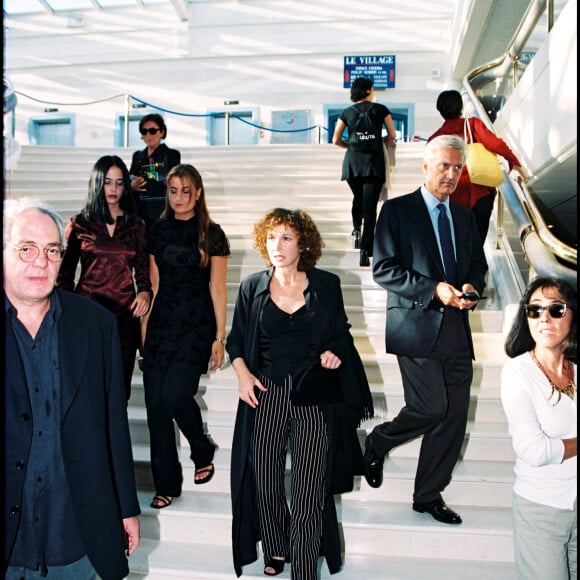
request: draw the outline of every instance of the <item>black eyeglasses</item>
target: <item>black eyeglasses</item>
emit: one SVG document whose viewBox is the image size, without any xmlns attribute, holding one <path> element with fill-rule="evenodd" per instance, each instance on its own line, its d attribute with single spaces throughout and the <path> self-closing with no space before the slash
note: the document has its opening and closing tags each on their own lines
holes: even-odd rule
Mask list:
<svg viewBox="0 0 580 580">
<path fill-rule="evenodd" d="M 48 260 L 52 262 L 60 262 L 64 254 L 64 249 L 62 245 L 58 244 L 54 244 L 41 248 L 34 244 L 27 244 L 19 245 L 8 242 L 8 244 L 18 252 L 18 256 L 20 260 L 26 263 L 34 262 L 39 256 L 42 251 Z"/>
<path fill-rule="evenodd" d="M 148 132 L 151 136 L 152 135 L 158 134 L 156 133 L 162 130 L 158 128 L 140 128 L 139 131 L 141 135 L 146 135 Z"/>
<path fill-rule="evenodd" d="M 551 317 L 557 319 L 563 318 L 567 310 L 567 304 L 563 303 L 555 303 L 545 306 L 534 304 L 528 304 L 524 306 L 526 313 L 528 318 L 533 319 L 539 318 L 544 310 L 547 310 L 550 316 Z"/>
</svg>

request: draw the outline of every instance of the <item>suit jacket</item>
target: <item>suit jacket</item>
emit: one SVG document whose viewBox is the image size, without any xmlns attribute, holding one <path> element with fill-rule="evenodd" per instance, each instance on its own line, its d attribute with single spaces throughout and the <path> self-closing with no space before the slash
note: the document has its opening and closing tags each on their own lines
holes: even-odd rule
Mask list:
<svg viewBox="0 0 580 580">
<path fill-rule="evenodd" d="M 436 285 L 445 279 L 444 269 L 431 219 L 419 188 L 415 192 L 386 201 L 381 209 L 376 228 L 374 244 L 373 279 L 387 291 L 386 352 L 414 357 L 426 357 L 432 352 L 441 327 L 445 306 L 433 297 Z M 480 295 L 485 287 L 485 275 L 488 269 L 480 237 L 472 212 L 450 201 L 450 208 L 454 228 L 457 263 L 458 289 L 465 283 L 471 283 Z M 467 310 L 462 312 L 473 359 L 474 353 Z"/>
<path fill-rule="evenodd" d="M 79 532 L 91 563 L 104 580 L 125 578 L 129 572 L 125 549 L 125 534 L 121 519 L 138 515 L 140 511 L 137 495 L 124 389 L 119 339 L 115 316 L 103 307 L 84 297 L 56 288 L 63 313 L 58 323 L 58 331 L 61 377 L 61 418 L 62 453 L 71 496 L 64 500 L 73 502 Z M 5 489 L 5 558 L 7 563 L 14 545 L 20 519 L 22 497 L 33 427 L 33 420 L 23 364 L 14 332 L 9 322 L 6 326 L 6 352 L 5 401 L 6 441 L 4 457 Z"/>
<path fill-rule="evenodd" d="M 342 361 L 337 381 L 344 398 L 343 403 L 319 406 L 324 414 L 329 436 L 329 449 L 325 482 L 327 494 L 322 535 L 322 551 L 331 574 L 338 572 L 341 566 L 341 550 L 339 530 L 333 494 L 352 491 L 354 476 L 363 474 L 362 455 L 357 433 L 357 423 L 373 416 L 372 398 L 363 365 L 349 330 L 339 279 L 336 275 L 319 269 L 308 270 L 309 291 L 306 295 L 306 305 L 316 318 L 313 337 L 316 351 L 332 350 Z M 255 482 L 249 456 L 254 424 L 255 410 L 240 400 L 237 413 L 233 439 L 231 463 L 232 539 L 234 567 L 237 576 L 242 575 L 242 567 L 257 559 L 256 543 L 260 540 L 260 534 Z M 259 323 L 264 305 L 269 297 L 269 283 L 273 272 L 272 268 L 250 275 L 240 286 L 231 329 L 227 341 L 227 349 L 231 360 L 242 356 L 253 375 L 259 373 Z"/>
</svg>

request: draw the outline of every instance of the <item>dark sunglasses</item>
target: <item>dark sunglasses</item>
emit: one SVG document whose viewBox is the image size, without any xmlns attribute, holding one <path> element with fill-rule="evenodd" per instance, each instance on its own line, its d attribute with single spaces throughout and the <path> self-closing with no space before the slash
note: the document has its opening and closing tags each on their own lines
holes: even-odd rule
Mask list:
<svg viewBox="0 0 580 580">
<path fill-rule="evenodd" d="M 544 310 L 547 310 L 550 316 L 551 317 L 557 319 L 563 318 L 566 312 L 567 308 L 567 304 L 563 303 L 555 303 L 545 306 L 533 304 L 528 304 L 524 306 L 526 313 L 528 318 L 533 319 L 539 318 Z"/>
<path fill-rule="evenodd" d="M 158 132 L 162 130 L 158 128 L 140 128 L 139 131 L 141 135 L 146 135 L 148 132 L 150 135 L 154 135 Z"/>
</svg>

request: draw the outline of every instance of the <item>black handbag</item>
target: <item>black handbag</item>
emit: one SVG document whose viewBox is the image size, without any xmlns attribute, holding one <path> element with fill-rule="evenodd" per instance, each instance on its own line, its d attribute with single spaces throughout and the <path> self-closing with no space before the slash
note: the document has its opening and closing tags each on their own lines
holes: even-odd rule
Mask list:
<svg viewBox="0 0 580 580">
<path fill-rule="evenodd" d="M 322 366 L 319 360 L 305 362 L 297 371 L 293 373 L 293 382 L 290 396 L 291 402 L 295 405 L 335 404 L 343 401 L 342 391 L 340 385 L 339 369 L 327 369 Z"/>
</svg>

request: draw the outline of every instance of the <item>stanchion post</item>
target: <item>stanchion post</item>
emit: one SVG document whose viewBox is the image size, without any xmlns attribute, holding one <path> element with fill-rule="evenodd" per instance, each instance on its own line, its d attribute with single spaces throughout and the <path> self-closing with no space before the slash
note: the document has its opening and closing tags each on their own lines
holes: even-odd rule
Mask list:
<svg viewBox="0 0 580 580">
<path fill-rule="evenodd" d="M 129 93 L 125 93 L 125 110 L 124 133 L 124 147 L 128 149 L 129 143 L 129 125 L 130 97 Z"/>
<path fill-rule="evenodd" d="M 229 147 L 230 141 L 230 122 L 231 114 L 229 110 L 225 108 L 224 112 L 225 116 L 225 145 Z M 239 100 L 230 100 L 224 100 L 224 106 L 226 107 L 239 104 Z"/>
<path fill-rule="evenodd" d="M 229 129 L 230 115 L 229 111 L 225 111 L 225 145 L 229 147 Z"/>
</svg>

